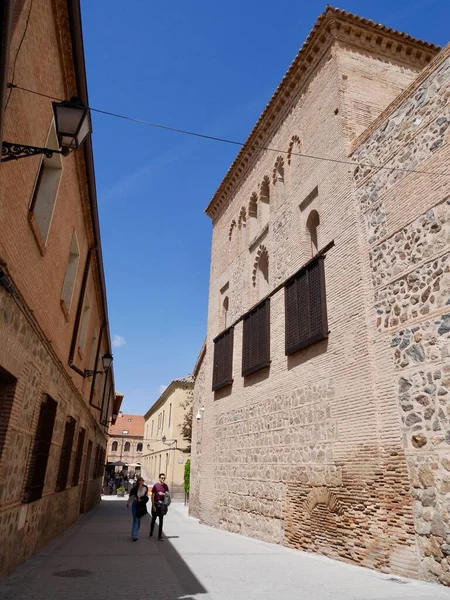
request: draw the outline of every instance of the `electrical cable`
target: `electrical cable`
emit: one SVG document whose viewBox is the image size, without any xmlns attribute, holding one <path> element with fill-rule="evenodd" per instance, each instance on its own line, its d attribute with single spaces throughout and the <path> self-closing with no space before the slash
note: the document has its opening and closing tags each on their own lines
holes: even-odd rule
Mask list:
<svg viewBox="0 0 450 600">
<path fill-rule="evenodd" d="M 296 152 L 291 152 L 270 147 L 251 144 L 250 147 L 260 150 L 273 152 L 279 154 L 289 154 L 293 156 L 315 160 L 319 160 L 339 164 L 347 164 L 355 167 L 359 166 L 374 169 L 382 169 L 407 173 L 411 173 L 440 176 L 450 176 L 450 172 L 445 173 L 397 167 L 391 167 L 364 162 L 347 160 L 314 155 Z M 199 138 L 242 147 L 247 143 L 243 142 L 196 132 L 148 121 L 92 107 L 88 107 L 90 111 L 120 119 L 144 125 L 150 127 Z M 10 83 L 9 82 L 8 87 L 14 88 L 43 97 L 57 101 L 62 101 L 59 98 Z M 443 108 L 448 107 L 446 103 Z"/>
<path fill-rule="evenodd" d="M 27 16 L 25 26 L 16 54 L 13 65 L 12 74 L 12 81 L 14 81 L 16 65 L 18 57 L 20 53 L 28 28 L 29 23 L 34 0 L 30 0 L 30 6 L 29 11 Z M 9 101 L 12 93 L 12 88 L 5 103 L 5 111 L 8 106 Z M 9 87 L 16 87 L 14 86 L 8 86 Z"/>
</svg>

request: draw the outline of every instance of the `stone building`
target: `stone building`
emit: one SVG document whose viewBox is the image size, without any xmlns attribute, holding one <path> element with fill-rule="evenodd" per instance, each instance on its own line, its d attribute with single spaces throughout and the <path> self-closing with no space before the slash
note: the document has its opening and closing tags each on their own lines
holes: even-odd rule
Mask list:
<svg viewBox="0 0 450 600">
<path fill-rule="evenodd" d="M 186 459 L 190 457 L 190 450 L 188 442 L 182 436 L 181 429 L 186 411 L 190 410 L 192 403 L 194 381 L 192 376 L 174 379 L 145 415 L 143 470 L 143 475 L 146 482 L 151 484 L 157 482 L 159 473 L 164 472 L 173 498 L 184 498 L 184 471 Z"/>
<path fill-rule="evenodd" d="M 450 584 L 450 255 L 450 177 L 448 173 L 449 142 L 450 52 L 340 10 L 327 8 L 318 20 L 206 209 L 213 222 L 207 341 L 196 368 L 194 415 L 203 408 L 201 419 L 194 421 L 192 451 L 193 511 L 207 524 L 388 572 Z"/>
<path fill-rule="evenodd" d="M 143 452 L 144 426 L 144 417 L 141 415 L 133 415 L 120 412 L 115 423 L 110 426 L 107 459 L 107 468 L 117 462 L 121 462 L 125 463 L 124 470 L 130 474 L 136 474 L 141 473 Z"/>
<path fill-rule="evenodd" d="M 5 575 L 72 524 L 82 514 L 100 500 L 100 488 L 106 451 L 106 432 L 110 420 L 120 407 L 114 395 L 113 369 L 103 370 L 102 356 L 109 362 L 111 349 L 97 208 L 91 139 L 89 135 L 83 146 L 64 157 L 59 153 L 32 156 L 0 163 L 0 575 Z M 7 82 L 57 98 L 66 99 L 76 96 L 88 105 L 79 2 L 75 0 L 4 1 L 0 10 L 0 130 L 3 149 L 7 149 L 5 142 L 59 149 L 51 99 L 15 88 L 7 88 Z"/>
</svg>

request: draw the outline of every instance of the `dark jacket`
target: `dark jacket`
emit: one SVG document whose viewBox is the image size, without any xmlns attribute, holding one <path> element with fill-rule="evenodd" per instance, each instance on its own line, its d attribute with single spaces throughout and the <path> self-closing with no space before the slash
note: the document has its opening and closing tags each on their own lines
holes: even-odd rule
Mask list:
<svg viewBox="0 0 450 600">
<path fill-rule="evenodd" d="M 142 518 L 144 516 L 148 513 L 146 504 L 148 503 L 149 499 L 148 494 L 147 496 L 148 491 L 148 487 L 144 485 L 145 491 L 145 495 L 140 498 L 140 502 L 137 503 L 137 509 L 136 514 L 138 518 Z M 133 495 L 136 499 L 137 493 L 138 486 L 136 485 L 130 491 L 129 497 L 130 499 Z"/>
</svg>

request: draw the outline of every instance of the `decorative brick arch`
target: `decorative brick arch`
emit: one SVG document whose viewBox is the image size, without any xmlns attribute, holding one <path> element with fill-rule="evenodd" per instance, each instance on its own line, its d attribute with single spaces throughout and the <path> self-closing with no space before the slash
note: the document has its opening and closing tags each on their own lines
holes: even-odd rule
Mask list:
<svg viewBox="0 0 450 600">
<path fill-rule="evenodd" d="M 287 155 L 287 159 L 288 165 L 291 165 L 291 162 L 293 150 L 296 145 L 300 151 L 300 147 L 301 149 L 300 139 L 298 135 L 294 135 L 291 139 L 289 146 Z"/>
<path fill-rule="evenodd" d="M 246 226 L 247 220 L 247 216 L 245 207 L 242 207 L 240 213 L 238 221 L 238 229 L 245 228 Z"/>
<path fill-rule="evenodd" d="M 269 263 L 269 257 L 267 249 L 265 245 L 261 244 L 258 249 L 255 257 L 254 266 L 253 264 L 252 278 L 253 286 L 255 287 L 256 285 L 258 268 L 261 259 L 264 255 L 267 259 L 267 263 Z"/>
<path fill-rule="evenodd" d="M 236 225 L 236 222 L 233 218 L 233 221 L 231 223 L 229 233 L 229 241 L 231 241 L 234 229 L 235 229 Z"/>
<path fill-rule="evenodd" d="M 258 201 L 258 197 L 256 193 L 254 192 L 250 195 L 250 199 L 248 209 L 248 214 L 249 218 L 256 218 L 258 213 L 258 209 L 257 205 Z"/>
<path fill-rule="evenodd" d="M 272 181 L 275 186 L 278 181 L 280 181 L 284 182 L 284 161 L 283 157 L 279 156 L 276 160 L 273 171 L 272 176 Z"/>
<path fill-rule="evenodd" d="M 339 500 L 335 494 L 325 487 L 318 487 L 311 490 L 308 495 L 305 502 L 305 506 L 309 513 L 312 513 L 315 508 L 319 505 L 323 505 L 327 507 L 329 511 L 340 516 L 344 515 L 345 509 L 343 503 Z"/>
</svg>

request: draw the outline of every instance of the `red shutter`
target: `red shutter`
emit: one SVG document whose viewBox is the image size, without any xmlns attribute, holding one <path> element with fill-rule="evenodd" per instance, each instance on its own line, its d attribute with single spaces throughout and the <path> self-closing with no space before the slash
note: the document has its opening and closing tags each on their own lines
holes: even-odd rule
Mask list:
<svg viewBox="0 0 450 600">
<path fill-rule="evenodd" d="M 60 461 L 57 478 L 56 489 L 57 492 L 62 491 L 66 488 L 71 457 L 75 427 L 75 420 L 71 417 L 69 417 L 65 425 L 63 441 L 61 451 Z"/>
<path fill-rule="evenodd" d="M 41 404 L 39 418 L 28 470 L 27 480 L 23 502 L 28 503 L 32 502 L 41 498 L 45 481 L 45 477 L 50 450 L 57 407 L 57 403 L 48 395 L 45 401 Z"/>
<path fill-rule="evenodd" d="M 234 329 L 231 327 L 217 337 L 214 341 L 213 379 L 212 390 L 215 391 L 232 383 L 233 338 Z"/>
<path fill-rule="evenodd" d="M 328 331 L 325 284 L 324 257 L 321 256 L 300 271 L 286 283 L 285 290 L 285 351 L 286 355 L 292 354 L 327 337 Z"/>
<path fill-rule="evenodd" d="M 75 461 L 73 474 L 72 479 L 72 486 L 78 485 L 82 459 L 83 455 L 85 435 L 86 432 L 84 428 L 80 428 L 79 431 L 77 446 Z"/>
<path fill-rule="evenodd" d="M 247 376 L 266 367 L 270 364 L 270 298 L 266 300 L 253 309 L 243 317 L 243 341 L 242 364 L 242 375 Z"/>
</svg>

